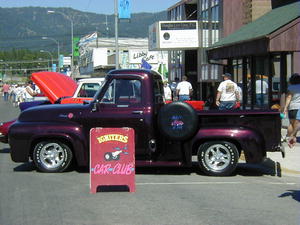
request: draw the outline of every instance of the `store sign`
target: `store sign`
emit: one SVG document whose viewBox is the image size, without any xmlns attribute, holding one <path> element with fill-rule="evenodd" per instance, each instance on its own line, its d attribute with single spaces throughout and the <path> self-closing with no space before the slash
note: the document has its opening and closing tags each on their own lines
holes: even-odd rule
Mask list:
<svg viewBox="0 0 300 225">
<path fill-rule="evenodd" d="M 195 49 L 199 47 L 198 21 L 192 21 L 161 21 L 157 22 L 149 27 L 149 50 L 176 50 Z"/>
<path fill-rule="evenodd" d="M 71 57 L 63 57 L 63 65 L 66 66 L 71 65 Z"/>
<path fill-rule="evenodd" d="M 158 63 L 158 52 L 156 51 L 149 51 L 146 49 L 132 49 L 134 50 L 129 50 L 129 63 L 132 64 L 140 64 L 142 60 L 143 59 L 149 63 L 154 63 L 152 64 Z"/>
<path fill-rule="evenodd" d="M 135 192 L 135 149 L 134 130 L 131 128 L 92 128 L 90 131 L 90 192 L 95 193 L 99 191 L 114 191 L 118 190 L 123 191 Z"/>
</svg>

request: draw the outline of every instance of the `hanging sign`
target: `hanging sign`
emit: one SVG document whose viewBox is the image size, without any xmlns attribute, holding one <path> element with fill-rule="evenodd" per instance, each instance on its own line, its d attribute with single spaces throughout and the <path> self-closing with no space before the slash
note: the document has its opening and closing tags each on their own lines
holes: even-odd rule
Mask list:
<svg viewBox="0 0 300 225">
<path fill-rule="evenodd" d="M 119 0 L 119 19 L 130 19 L 131 15 L 131 0 Z"/>
</svg>

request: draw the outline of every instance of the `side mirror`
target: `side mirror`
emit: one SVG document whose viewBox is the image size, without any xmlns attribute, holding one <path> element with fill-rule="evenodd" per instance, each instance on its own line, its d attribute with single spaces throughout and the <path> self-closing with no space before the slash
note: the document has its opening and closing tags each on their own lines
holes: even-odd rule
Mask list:
<svg viewBox="0 0 300 225">
<path fill-rule="evenodd" d="M 97 112 L 98 110 L 99 105 L 98 107 L 99 104 L 98 99 L 97 101 L 94 101 L 90 104 L 92 104 L 92 108 L 91 111 L 93 112 Z"/>
</svg>

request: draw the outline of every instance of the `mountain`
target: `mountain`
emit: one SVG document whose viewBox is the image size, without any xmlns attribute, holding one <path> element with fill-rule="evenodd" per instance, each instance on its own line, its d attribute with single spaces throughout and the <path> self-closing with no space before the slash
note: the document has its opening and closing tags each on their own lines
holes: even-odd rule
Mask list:
<svg viewBox="0 0 300 225">
<path fill-rule="evenodd" d="M 101 37 L 114 37 L 115 23 L 115 19 L 113 14 L 109 15 L 91 13 L 75 10 L 71 8 L 51 8 L 33 7 L 11 8 L 0 8 L 0 50 L 6 50 L 24 48 L 32 50 L 37 50 L 41 49 L 48 50 L 52 50 L 58 46 L 54 41 L 48 40 L 42 40 L 43 35 L 59 41 L 60 45 L 61 51 L 70 51 L 71 40 L 71 21 L 61 14 L 57 13 L 53 14 L 47 14 L 48 9 L 49 10 L 62 13 L 73 20 L 74 36 L 81 37 L 93 32 L 98 31 Z M 119 37 L 143 38 L 148 37 L 148 26 L 157 21 L 167 19 L 167 12 L 165 11 L 155 13 L 136 13 L 131 15 L 131 20 L 126 22 L 119 21 Z"/>
</svg>

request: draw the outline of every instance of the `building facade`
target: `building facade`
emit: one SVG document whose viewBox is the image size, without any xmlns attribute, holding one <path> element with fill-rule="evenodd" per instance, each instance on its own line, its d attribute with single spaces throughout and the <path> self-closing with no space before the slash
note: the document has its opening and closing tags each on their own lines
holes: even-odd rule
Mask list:
<svg viewBox="0 0 300 225">
<path fill-rule="evenodd" d="M 272 9 L 271 0 L 183 0 L 168 9 L 168 20 L 199 20 L 199 48 L 195 50 L 170 51 L 169 56 L 169 64 L 170 78 L 175 80 L 175 76 L 181 78 L 183 74 L 187 75 L 189 79 L 192 83 L 195 90 L 193 98 L 213 102 L 217 86 L 221 80 L 221 76 L 227 66 L 227 61 L 207 59 L 207 49 L 216 43 L 222 38 L 227 36 L 246 24 L 250 23 Z M 238 60 L 237 64 L 241 63 Z"/>
<path fill-rule="evenodd" d="M 115 38 L 100 38 L 92 34 L 82 38 L 79 44 L 80 49 L 79 64 L 79 68 L 80 74 L 84 75 L 93 76 L 105 76 L 108 71 L 116 67 L 116 63 Z M 151 69 L 158 71 L 162 65 L 168 66 L 168 52 L 164 51 L 148 51 L 148 38 L 119 38 L 118 42 L 119 52 L 119 68 L 123 69 L 130 68 L 141 68 L 142 63 L 142 59 L 146 61 L 152 68 Z"/>
</svg>

